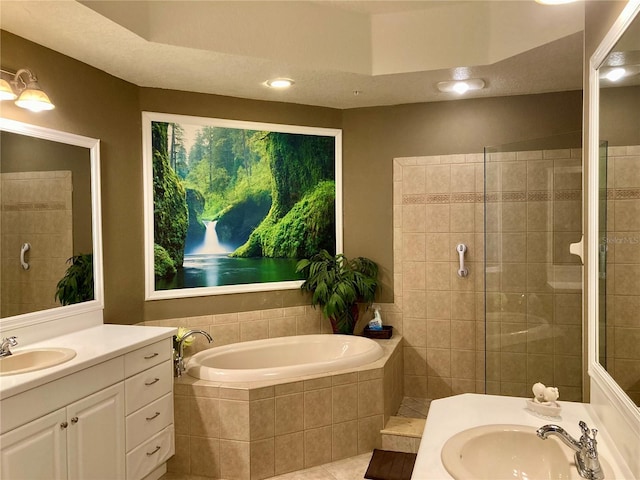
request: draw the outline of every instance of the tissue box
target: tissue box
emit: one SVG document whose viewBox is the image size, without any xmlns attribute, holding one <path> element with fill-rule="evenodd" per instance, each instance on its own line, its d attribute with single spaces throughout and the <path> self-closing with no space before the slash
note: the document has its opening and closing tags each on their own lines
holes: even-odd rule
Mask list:
<svg viewBox="0 0 640 480">
<path fill-rule="evenodd" d="M 371 330 L 367 325 L 363 331 L 363 336 L 374 339 L 389 339 L 392 337 L 393 331 L 392 333 L 393 328 L 392 326 L 384 325 L 382 330 Z"/>
</svg>

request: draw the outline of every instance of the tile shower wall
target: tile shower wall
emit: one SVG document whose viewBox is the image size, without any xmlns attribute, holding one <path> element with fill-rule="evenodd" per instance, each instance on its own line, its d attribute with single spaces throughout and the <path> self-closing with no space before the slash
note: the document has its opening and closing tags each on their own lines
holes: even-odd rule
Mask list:
<svg viewBox="0 0 640 480">
<path fill-rule="evenodd" d="M 606 324 L 606 343 L 607 369 L 610 373 L 636 404 L 640 405 L 640 317 L 637 313 L 640 309 L 640 241 L 640 170 L 638 166 L 640 159 L 640 146 L 622 146 L 608 148 L 607 185 L 607 225 L 606 246 L 607 250 L 606 303 L 607 307 Z"/>
<path fill-rule="evenodd" d="M 1 248 L 2 262 L 0 315 L 4 317 L 52 308 L 60 305 L 55 300 L 56 285 L 64 274 L 68 265 L 66 261 L 73 255 L 72 206 L 72 180 L 70 171 L 49 171 L 43 172 L 4 173 L 0 175 L 1 191 Z M 30 265 L 28 271 L 22 268 L 20 262 L 20 251 L 23 243 L 30 243 L 31 247 L 26 256 Z"/>
<path fill-rule="evenodd" d="M 394 159 L 394 272 L 395 304 L 402 314 L 402 329 L 405 342 L 405 395 L 412 397 L 439 398 L 459 393 L 484 392 L 483 252 L 483 154 L 478 154 L 400 158 Z M 469 275 L 463 278 L 458 276 L 458 255 L 455 249 L 460 242 L 467 246 L 465 257 Z"/>
<path fill-rule="evenodd" d="M 394 256 L 396 307 L 401 313 L 401 326 L 405 342 L 405 395 L 415 397 L 438 398 L 454 394 L 472 392 L 528 396 L 531 384 L 537 381 L 559 386 L 564 400 L 581 399 L 581 287 L 578 260 L 568 255 L 568 243 L 579 241 L 581 227 L 580 150 L 541 150 L 494 155 L 487 168 L 487 321 L 485 325 L 484 267 L 485 227 L 484 200 L 485 182 L 483 154 L 475 154 L 401 158 L 394 159 Z M 457 243 L 467 244 L 466 258 L 469 276 L 458 277 Z"/>
</svg>

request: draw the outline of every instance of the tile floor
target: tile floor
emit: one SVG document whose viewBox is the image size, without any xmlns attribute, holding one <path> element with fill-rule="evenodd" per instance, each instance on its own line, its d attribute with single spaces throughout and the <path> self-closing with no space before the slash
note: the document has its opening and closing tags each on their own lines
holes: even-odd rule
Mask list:
<svg viewBox="0 0 640 480">
<path fill-rule="evenodd" d="M 369 463 L 371 459 L 372 453 L 367 453 L 326 464 L 273 477 L 268 480 L 361 480 L 363 479 Z M 167 473 L 159 480 L 211 480 L 209 478 L 181 474 Z"/>
<path fill-rule="evenodd" d="M 367 453 L 345 459 L 311 468 L 273 477 L 269 480 L 362 480 L 367 469 L 372 453 Z M 419 398 L 405 397 L 397 414 L 399 416 L 414 418 L 426 418 L 428 411 L 430 400 Z M 167 473 L 159 479 L 162 480 L 206 480 L 208 478 L 181 474 Z"/>
</svg>

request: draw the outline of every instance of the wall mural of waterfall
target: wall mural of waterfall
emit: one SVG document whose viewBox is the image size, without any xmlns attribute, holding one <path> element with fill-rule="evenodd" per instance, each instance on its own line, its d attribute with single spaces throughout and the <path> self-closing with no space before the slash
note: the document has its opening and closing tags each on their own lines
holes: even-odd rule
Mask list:
<svg viewBox="0 0 640 480">
<path fill-rule="evenodd" d="M 144 159 L 146 298 L 153 299 L 298 288 L 301 281 L 294 268 L 298 260 L 312 255 L 322 248 L 336 253 L 342 250 L 341 131 L 334 129 L 280 125 L 143 112 L 143 150 Z"/>
</svg>

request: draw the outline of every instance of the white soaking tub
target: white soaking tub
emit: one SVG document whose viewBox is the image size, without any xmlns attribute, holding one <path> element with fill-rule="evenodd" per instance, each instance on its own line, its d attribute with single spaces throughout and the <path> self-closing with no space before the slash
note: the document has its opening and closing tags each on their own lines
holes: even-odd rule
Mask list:
<svg viewBox="0 0 640 480">
<path fill-rule="evenodd" d="M 187 374 L 198 379 L 227 383 L 285 379 L 360 367 L 373 362 L 383 357 L 384 352 L 381 346 L 371 339 L 352 335 L 320 334 L 283 337 L 237 343 L 205 350 L 193 355 L 187 364 Z"/>
</svg>

